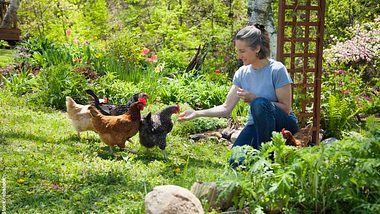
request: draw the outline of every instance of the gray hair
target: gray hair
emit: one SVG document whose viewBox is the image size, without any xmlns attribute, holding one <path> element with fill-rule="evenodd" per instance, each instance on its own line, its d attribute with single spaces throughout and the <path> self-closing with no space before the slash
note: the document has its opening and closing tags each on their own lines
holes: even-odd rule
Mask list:
<svg viewBox="0 0 380 214">
<path fill-rule="evenodd" d="M 270 40 L 268 32 L 266 31 L 264 26 L 259 24 L 257 24 L 253 25 L 247 26 L 240 30 L 238 32 L 235 37 L 235 40 L 238 40 L 245 41 L 251 49 L 255 49 L 259 46 L 260 46 L 260 50 L 257 55 L 259 59 L 263 59 L 269 57 L 270 53 Z"/>
</svg>

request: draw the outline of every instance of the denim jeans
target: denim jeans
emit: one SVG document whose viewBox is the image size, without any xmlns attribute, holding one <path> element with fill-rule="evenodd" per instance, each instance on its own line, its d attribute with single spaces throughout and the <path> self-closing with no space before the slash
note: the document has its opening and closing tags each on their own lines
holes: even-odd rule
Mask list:
<svg viewBox="0 0 380 214">
<path fill-rule="evenodd" d="M 232 147 L 233 148 L 237 146 L 249 145 L 256 149 L 260 149 L 261 143 L 270 141 L 272 136 L 272 132 L 275 131 L 280 132 L 284 128 L 288 130 L 292 133 L 296 133 L 299 129 L 298 125 L 298 121 L 294 113 L 292 112 L 289 114 L 286 113 L 266 98 L 259 97 L 254 100 L 250 103 L 252 117 L 253 117 L 254 124 L 246 125 L 239 135 Z M 235 162 L 236 157 L 231 157 L 230 163 Z M 239 158 L 239 162 L 241 162 L 245 159 Z"/>
</svg>

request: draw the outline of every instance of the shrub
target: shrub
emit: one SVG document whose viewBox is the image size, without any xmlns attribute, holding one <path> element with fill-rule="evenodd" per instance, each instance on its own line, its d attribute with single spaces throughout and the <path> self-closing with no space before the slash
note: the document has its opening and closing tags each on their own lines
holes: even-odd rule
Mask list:
<svg viewBox="0 0 380 214">
<path fill-rule="evenodd" d="M 38 80 L 38 86 L 35 99 L 39 103 L 46 106 L 50 106 L 59 109 L 65 109 L 65 97 L 70 96 L 79 103 L 85 103 L 86 99 L 84 92 L 84 90 L 88 88 L 88 84 L 85 77 L 78 73 L 72 71 L 72 67 L 70 65 L 62 64 L 63 65 L 51 66 L 41 71 L 39 75 L 37 76 Z"/>
</svg>

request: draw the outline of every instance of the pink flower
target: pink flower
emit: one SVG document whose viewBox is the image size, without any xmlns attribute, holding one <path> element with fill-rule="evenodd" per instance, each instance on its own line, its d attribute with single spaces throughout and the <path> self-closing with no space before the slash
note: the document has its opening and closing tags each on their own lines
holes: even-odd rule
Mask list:
<svg viewBox="0 0 380 214">
<path fill-rule="evenodd" d="M 150 63 L 158 61 L 157 60 L 157 56 L 156 55 L 152 55 L 151 57 L 146 59 L 146 61 Z"/>
<path fill-rule="evenodd" d="M 144 47 L 142 51 L 142 55 L 144 56 L 148 54 L 150 51 L 148 48 Z"/>
<path fill-rule="evenodd" d="M 72 31 L 69 29 L 66 30 L 66 35 L 69 36 L 71 35 Z"/>
<path fill-rule="evenodd" d="M 369 96 L 365 95 L 364 97 L 366 100 L 371 102 L 372 100 Z"/>
<path fill-rule="evenodd" d="M 77 45 L 78 45 L 79 41 L 76 37 L 73 41 L 74 44 Z"/>
<path fill-rule="evenodd" d="M 157 60 L 157 56 L 155 55 L 153 55 L 150 57 L 153 62 L 156 62 Z"/>
<path fill-rule="evenodd" d="M 377 97 L 379 95 L 379 91 L 376 89 L 374 89 L 373 92 Z"/>
<path fill-rule="evenodd" d="M 218 68 L 215 72 L 216 74 L 220 74 L 221 72 Z"/>
</svg>

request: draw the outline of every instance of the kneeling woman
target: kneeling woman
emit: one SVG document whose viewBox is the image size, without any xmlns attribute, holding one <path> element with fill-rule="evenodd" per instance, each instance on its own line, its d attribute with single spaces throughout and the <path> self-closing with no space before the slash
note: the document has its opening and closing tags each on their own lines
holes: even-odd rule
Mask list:
<svg viewBox="0 0 380 214">
<path fill-rule="evenodd" d="M 260 149 L 261 144 L 271 140 L 272 132 L 276 131 L 280 132 L 283 127 L 295 134 L 298 130 L 297 119 L 295 115 L 292 111 L 292 98 L 291 87 L 292 81 L 290 76 L 285 67 L 282 63 L 269 58 L 270 52 L 270 44 L 268 32 L 260 25 L 253 26 L 248 26 L 240 30 L 235 37 L 235 45 L 237 49 L 238 58 L 243 61 L 243 65 L 235 72 L 233 79 L 233 83 L 223 104 L 209 109 L 199 110 L 188 110 L 179 115 L 178 121 L 188 120 L 200 117 L 228 117 L 240 99 L 247 103 L 250 107 L 249 115 L 247 123 L 234 144 L 232 148 L 245 145 L 249 145 L 256 149 Z M 232 157 L 230 163 L 236 162 Z"/>
</svg>

